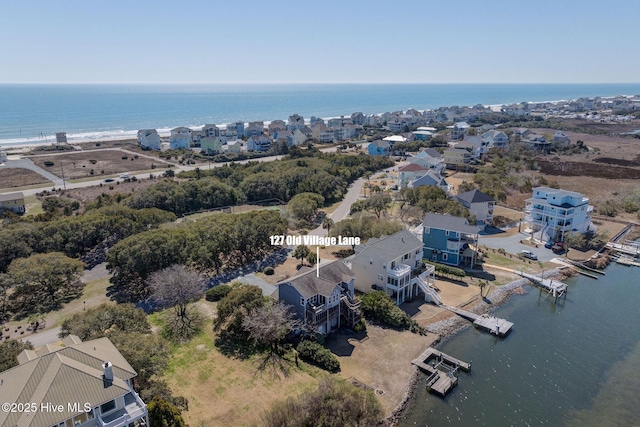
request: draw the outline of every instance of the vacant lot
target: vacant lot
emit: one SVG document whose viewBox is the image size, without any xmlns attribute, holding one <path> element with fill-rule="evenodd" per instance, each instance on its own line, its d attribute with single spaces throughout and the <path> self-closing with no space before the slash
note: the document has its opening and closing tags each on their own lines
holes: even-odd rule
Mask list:
<svg viewBox="0 0 640 427">
<path fill-rule="evenodd" d="M 220 353 L 214 345 L 214 334 L 209 321 L 204 332 L 187 344 L 177 347 L 174 352 L 168 369 L 162 377 L 168 384 L 175 395 L 187 397 L 190 410 L 182 412 L 185 420 L 190 426 L 245 426 L 257 424 L 263 412 L 271 407 L 274 402 L 299 394 L 314 387 L 324 373 L 301 362 L 299 369 L 292 361 L 290 370 L 287 376 L 260 371 L 258 357 L 245 360 L 227 357 Z"/>
<path fill-rule="evenodd" d="M 406 331 L 401 332 L 368 324 L 366 336 L 359 335 L 349 332 L 338 333 L 330 336 L 327 341 L 327 346 L 339 357 L 341 365 L 340 376 L 346 379 L 353 379 L 375 390 L 381 390 L 384 394 L 378 394 L 386 415 L 390 414 L 402 400 L 411 376 L 414 371 L 411 361 L 418 356 L 435 341 L 437 335 L 431 334 L 423 336 Z"/>
<path fill-rule="evenodd" d="M 27 169 L 13 168 L 0 168 L 0 189 L 6 189 L 39 184 L 49 182 L 47 180 L 37 173 Z"/>
<path fill-rule="evenodd" d="M 103 175 L 112 175 L 127 172 L 155 169 L 155 167 L 162 168 L 166 167 L 166 163 L 159 161 L 155 161 L 141 156 L 137 158 L 133 155 L 117 150 L 105 150 L 103 151 L 83 152 L 71 153 L 60 156 L 53 155 L 49 156 L 34 156 L 30 158 L 36 165 L 45 169 L 58 176 L 61 174 L 60 162 L 62 162 L 64 173 L 66 179 L 72 179 L 92 177 L 97 177 Z M 54 166 L 47 166 L 44 162 L 53 162 Z"/>
</svg>

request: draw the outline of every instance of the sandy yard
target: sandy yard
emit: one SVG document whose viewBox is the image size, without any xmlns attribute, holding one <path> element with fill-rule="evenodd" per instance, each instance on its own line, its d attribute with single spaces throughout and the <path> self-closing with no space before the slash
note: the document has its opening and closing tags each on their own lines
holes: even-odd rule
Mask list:
<svg viewBox="0 0 640 427">
<path fill-rule="evenodd" d="M 166 168 L 167 164 L 163 161 L 159 160 L 152 160 L 146 157 L 134 155 L 118 150 L 104 150 L 102 151 L 74 152 L 62 155 L 53 155 L 33 156 L 29 157 L 36 165 L 52 173 L 57 176 L 61 175 L 60 161 L 63 165 L 65 178 L 70 179 L 105 176 L 127 172 L 149 170 L 156 168 L 160 170 Z M 46 166 L 44 163 L 48 161 L 53 162 L 54 166 Z"/>
<path fill-rule="evenodd" d="M 381 390 L 384 394 L 377 393 L 386 415 L 390 414 L 403 398 L 414 370 L 411 361 L 418 356 L 436 340 L 437 336 L 433 334 L 423 336 L 406 331 L 401 332 L 373 325 L 367 325 L 366 337 L 349 332 L 332 335 L 326 342 L 327 346 L 339 357 L 341 365 L 340 377 L 347 379 L 353 379 L 375 390 Z"/>
<path fill-rule="evenodd" d="M 37 173 L 27 169 L 17 168 L 4 168 L 0 167 L 0 189 L 7 189 L 32 185 L 46 183 L 49 181 Z"/>
</svg>

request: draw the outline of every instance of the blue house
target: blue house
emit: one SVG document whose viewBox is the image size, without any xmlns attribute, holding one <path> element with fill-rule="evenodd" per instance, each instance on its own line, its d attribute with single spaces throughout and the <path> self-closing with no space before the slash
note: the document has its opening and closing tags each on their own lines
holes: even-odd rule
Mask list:
<svg viewBox="0 0 640 427">
<path fill-rule="evenodd" d="M 367 146 L 367 150 L 369 155 L 380 155 L 385 156 L 389 155 L 390 151 L 390 146 L 389 142 L 381 140 L 376 140 L 371 143 Z"/>
<path fill-rule="evenodd" d="M 477 256 L 476 251 L 472 248 L 477 246 L 478 235 L 481 228 L 477 226 L 473 226 L 469 224 L 466 218 L 439 214 L 427 213 L 424 218 L 422 235 L 423 245 L 423 257 L 428 260 L 445 264 L 456 266 L 473 267 L 476 262 Z"/>
</svg>

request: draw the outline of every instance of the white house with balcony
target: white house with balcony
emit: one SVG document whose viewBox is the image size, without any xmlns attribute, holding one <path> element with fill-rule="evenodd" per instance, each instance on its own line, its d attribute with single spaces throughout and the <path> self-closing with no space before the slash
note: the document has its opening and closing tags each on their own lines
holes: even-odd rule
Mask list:
<svg viewBox="0 0 640 427">
<path fill-rule="evenodd" d="M 589 199 L 580 193 L 565 190 L 546 187 L 538 187 L 533 189 L 533 197 L 526 200 L 524 221 L 526 225 L 525 232 L 530 233 L 541 241 L 563 242 L 566 234 L 570 232 L 585 233 L 593 229 L 591 222 L 591 217 L 593 210 L 593 206 L 589 205 Z"/>
<path fill-rule="evenodd" d="M 192 137 L 192 130 L 187 127 L 178 127 L 171 130 L 170 139 L 170 149 L 189 149 L 191 145 Z"/>
<path fill-rule="evenodd" d="M 0 426 L 41 427 L 140 427 L 149 425 L 146 405 L 132 388 L 131 379 L 138 375 L 107 337 L 83 342 L 77 336 L 69 335 L 63 340 L 64 346 L 48 344 L 36 350 L 25 350 L 17 356 L 19 365 L 0 373 L 0 401 L 35 405 L 36 411 L 0 412 Z M 57 410 L 41 410 L 49 404 L 56 405 Z"/>
<path fill-rule="evenodd" d="M 139 144 L 143 149 L 152 150 L 161 150 L 161 140 L 159 135 L 156 129 L 142 129 L 137 132 L 137 139 Z M 0 162 L 2 161 L 0 158 Z"/>
<path fill-rule="evenodd" d="M 412 272 L 421 267 L 422 259 L 422 242 L 413 234 L 406 230 L 402 230 L 390 236 L 383 236 L 369 239 L 366 244 L 355 246 L 355 254 L 345 259 L 345 264 L 352 270 L 355 277 L 355 289 L 365 293 L 374 290 L 384 290 L 398 305 L 409 300 L 418 294 L 419 288 L 412 276 Z"/>
</svg>

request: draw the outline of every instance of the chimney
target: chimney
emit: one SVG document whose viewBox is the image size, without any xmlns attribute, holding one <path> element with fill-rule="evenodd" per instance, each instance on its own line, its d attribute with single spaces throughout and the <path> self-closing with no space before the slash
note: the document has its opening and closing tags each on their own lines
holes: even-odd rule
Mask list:
<svg viewBox="0 0 640 427">
<path fill-rule="evenodd" d="M 114 379 L 113 374 L 113 368 L 111 362 L 107 362 L 102 363 L 103 370 L 103 374 L 105 379 L 110 381 Z"/>
</svg>

